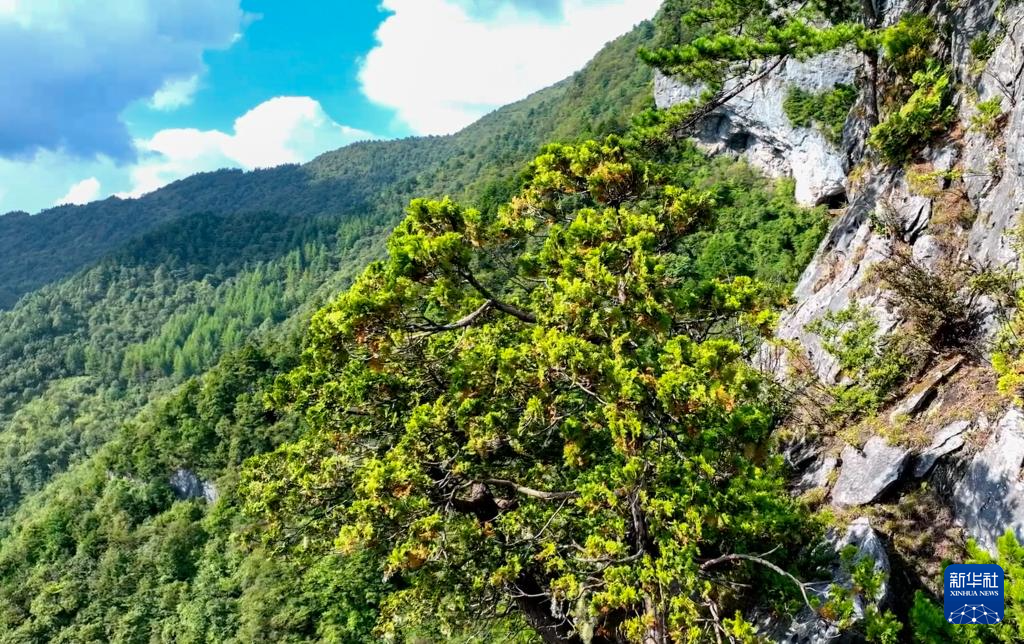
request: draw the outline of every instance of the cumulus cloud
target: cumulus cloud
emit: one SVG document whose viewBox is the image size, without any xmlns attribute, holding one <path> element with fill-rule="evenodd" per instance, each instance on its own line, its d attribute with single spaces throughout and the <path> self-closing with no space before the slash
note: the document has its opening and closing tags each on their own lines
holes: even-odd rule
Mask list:
<svg viewBox="0 0 1024 644">
<path fill-rule="evenodd" d="M 137 161 L 123 164 L 103 155 L 83 160 L 61 151 L 41 150 L 31 157 L 23 159 L 0 159 L 0 213 L 16 210 L 34 212 L 58 203 L 82 203 L 115 194 L 123 198 L 137 197 L 195 173 L 229 167 L 251 169 L 307 161 L 320 154 L 355 141 L 375 138 L 369 133 L 336 123 L 316 100 L 306 97 L 279 97 L 260 104 L 237 119 L 230 131 L 187 129 L 165 129 L 148 138 L 134 140 Z M 3 190 L 17 185 L 17 190 Z"/>
<path fill-rule="evenodd" d="M 149 139 L 137 140 L 136 145 L 141 154 L 139 163 L 131 169 L 132 186 L 120 196 L 133 197 L 150 192 L 171 182 L 201 171 L 210 171 L 226 167 L 240 167 L 246 169 L 271 167 L 283 164 L 304 162 L 323 152 L 341 147 L 352 142 L 374 138 L 370 133 L 338 124 L 326 114 L 319 102 L 307 97 L 277 97 L 261 104 L 237 119 L 231 134 L 216 130 L 174 129 L 162 130 Z"/>
<path fill-rule="evenodd" d="M 83 160 L 59 151 L 40 150 L 30 157 L 15 159 L 0 158 L 0 208 L 0 214 L 13 210 L 33 212 L 50 207 L 63 200 L 62 196 L 70 192 L 69 187 L 82 181 L 84 177 L 93 177 L 99 181 L 105 193 L 97 196 L 105 196 L 112 191 L 125 190 L 130 186 L 126 169 L 119 166 L 108 157 L 102 156 Z"/>
<path fill-rule="evenodd" d="M 148 102 L 149 106 L 158 111 L 172 111 L 191 104 L 199 87 L 199 75 L 195 74 L 187 78 L 181 79 L 168 79 L 160 89 L 156 91 Z"/>
<path fill-rule="evenodd" d="M 188 79 L 201 72 L 203 51 L 230 46 L 243 24 L 244 15 L 237 0 L 91 0 L 87 2 L 60 2 L 56 0 L 0 0 L 0 156 L 27 158 L 43 150 L 60 150 L 69 155 L 88 157 L 100 154 L 121 160 L 133 157 L 132 140 L 118 115 L 133 101 L 154 97 L 170 79 Z"/>
<path fill-rule="evenodd" d="M 382 6 L 391 14 L 376 31 L 377 45 L 364 59 L 359 76 L 364 95 L 376 103 L 396 110 L 398 119 L 419 134 L 443 134 L 457 131 L 497 107 L 523 98 L 531 93 L 556 82 L 581 68 L 604 44 L 624 32 L 630 26 L 653 16 L 662 0 L 383 0 Z"/>
<path fill-rule="evenodd" d="M 99 197 L 101 190 L 101 182 L 95 177 L 91 177 L 74 184 L 69 190 L 66 195 L 54 202 L 54 206 L 67 204 L 82 205 L 95 200 Z"/>
</svg>

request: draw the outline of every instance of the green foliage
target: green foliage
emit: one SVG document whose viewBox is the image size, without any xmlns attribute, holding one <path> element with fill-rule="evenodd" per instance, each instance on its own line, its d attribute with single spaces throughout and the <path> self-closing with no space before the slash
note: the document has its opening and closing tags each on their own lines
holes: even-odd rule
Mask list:
<svg viewBox="0 0 1024 644">
<path fill-rule="evenodd" d="M 196 215 L 151 233 L 78 277 L 37 291 L 8 312 L 0 312 L 0 446 L 0 515 L 6 514 L 22 497 L 110 441 L 119 422 L 131 417 L 151 398 L 215 364 L 219 356 L 240 346 L 247 338 L 323 301 L 328 293 L 345 285 L 356 266 L 373 257 L 367 251 L 376 229 L 358 218 L 340 225 L 333 219 L 283 217 L 265 214 L 242 216 Z M 288 325 L 293 332 L 301 328 L 295 321 Z M 352 263 L 342 269 L 342 259 Z"/>
<path fill-rule="evenodd" d="M 249 346 L 228 355 L 217 368 L 128 425 L 90 460 L 61 476 L 42 493 L 29 499 L 0 531 L 0 641 L 168 641 L 193 642 L 310 641 L 364 642 L 368 639 L 386 589 L 376 565 L 364 557 L 274 558 L 265 550 L 244 548 L 232 534 L 252 529 L 239 515 L 233 489 L 237 466 L 249 456 L 266 451 L 295 436 L 295 423 L 266 414 L 262 398 L 277 373 L 294 363 L 287 349 Z M 167 484 L 170 473 L 183 467 L 215 479 L 222 498 L 214 504 L 178 499 Z"/>
<path fill-rule="evenodd" d="M 950 71 L 931 56 L 938 40 L 934 21 L 928 16 L 912 14 L 903 17 L 898 23 L 877 33 L 886 63 L 893 77 L 887 93 L 890 107 L 884 120 L 872 129 L 868 143 L 879 151 L 883 160 L 894 165 L 902 165 L 912 160 L 917 153 L 950 127 L 955 117 L 954 107 L 950 104 Z"/>
<path fill-rule="evenodd" d="M 954 108 L 948 104 L 950 79 L 948 71 L 933 63 L 927 70 L 914 73 L 912 82 L 915 89 L 905 104 L 872 129 L 869 143 L 878 150 L 885 161 L 895 165 L 901 165 L 911 160 L 922 148 L 947 129 L 954 119 Z"/>
<path fill-rule="evenodd" d="M 878 323 L 866 308 L 854 303 L 839 311 L 830 311 L 806 327 L 808 331 L 819 336 L 824 349 L 837 360 L 843 375 L 849 379 L 848 384 L 840 384 L 829 388 L 834 400 L 830 409 L 831 413 L 843 418 L 873 413 L 903 381 L 917 361 L 914 351 L 908 351 L 907 339 L 898 335 L 880 337 Z"/>
<path fill-rule="evenodd" d="M 857 547 L 851 545 L 840 552 L 840 563 L 843 573 L 849 580 L 848 586 L 834 584 L 829 590 L 827 600 L 817 612 L 845 630 L 855 627 L 862 633 L 866 642 L 883 644 L 897 644 L 903 625 L 891 611 L 879 609 L 879 603 L 883 598 L 883 587 L 888 581 L 888 574 L 877 566 L 877 562 L 871 557 L 859 555 Z M 862 616 L 858 622 L 855 605 L 859 601 L 863 603 Z"/>
<path fill-rule="evenodd" d="M 763 452 L 775 418 L 771 388 L 745 362 L 773 321 L 771 290 L 746 277 L 723 279 L 686 268 L 687 239 L 713 220 L 724 186 L 691 178 L 717 175 L 705 160 L 688 153 L 676 166 L 614 137 L 601 142 L 550 146 L 531 164 L 523 190 L 493 216 L 444 201 L 415 200 L 388 242 L 389 258 L 370 266 L 349 292 L 315 316 L 302 366 L 281 381 L 275 399 L 301 409 L 311 430 L 300 440 L 254 462 L 245 475 L 242 489 L 272 544 L 375 553 L 404 585 L 386 602 L 380 633 L 400 637 L 433 622 L 443 633 L 480 617 L 513 609 L 537 631 L 605 633 L 637 641 L 656 631 L 676 641 L 696 641 L 711 634 L 698 620 L 706 617 L 709 596 L 729 615 L 767 597 L 788 601 L 794 589 L 766 568 L 724 566 L 718 573 L 756 583 L 757 596 L 708 588 L 698 573 L 702 561 L 729 552 L 759 552 L 785 542 L 782 561 L 791 566 L 815 531 L 799 504 L 784 493 L 779 459 Z"/>
<path fill-rule="evenodd" d="M 976 106 L 977 113 L 971 118 L 971 129 L 983 133 L 990 138 L 995 138 L 999 133 L 1002 127 L 1004 113 L 1002 107 L 1002 99 L 999 95 L 992 98 L 978 103 Z"/>
<path fill-rule="evenodd" d="M 888 580 L 888 574 L 878 566 L 874 558 L 860 554 L 856 546 L 849 545 L 840 552 L 840 567 L 843 575 L 849 582 L 845 584 L 834 584 L 829 588 L 824 603 L 818 609 L 819 615 L 845 631 L 855 627 L 862 632 L 867 642 L 896 643 L 903 624 L 889 611 L 882 611 L 878 605 L 883 598 L 883 586 Z M 859 619 L 856 606 L 857 602 L 861 603 L 863 615 Z"/>
<path fill-rule="evenodd" d="M 901 641 L 900 637 L 904 624 L 890 611 L 880 611 L 876 606 L 869 606 L 865 612 L 865 638 L 867 642 L 878 644 L 896 644 Z"/>
<path fill-rule="evenodd" d="M 951 643 L 956 641 L 956 632 L 953 625 L 949 624 L 946 620 L 943 608 L 928 598 L 921 590 L 915 592 L 913 603 L 909 615 L 910 626 L 913 633 L 913 641 L 919 644 L 926 644 Z"/>
<path fill-rule="evenodd" d="M 851 44 L 860 46 L 866 42 L 868 32 L 861 24 L 846 22 L 820 27 L 813 26 L 815 17 L 819 12 L 807 7 L 794 11 L 801 3 L 785 1 L 740 2 L 736 0 L 715 0 L 711 2 L 680 3 L 685 9 L 679 8 L 681 28 L 677 33 L 679 40 L 655 50 L 641 49 L 641 59 L 668 74 L 677 76 L 687 81 L 707 83 L 715 92 L 721 88 L 725 80 L 750 62 L 788 56 L 806 58 Z"/>
<path fill-rule="evenodd" d="M 876 270 L 884 286 L 891 294 L 889 299 L 903 318 L 910 323 L 910 335 L 921 339 L 927 348 L 937 353 L 949 350 L 969 350 L 973 348 L 983 316 L 981 302 L 983 296 L 996 293 L 1003 288 L 1003 279 L 994 271 L 979 268 L 955 257 L 928 264 L 914 257 L 913 250 L 906 245 L 896 245 L 889 257 L 877 266 Z"/>
<path fill-rule="evenodd" d="M 1001 393 L 1016 400 L 1021 400 L 1021 396 L 1024 391 L 1024 305 L 1024 289 L 1016 294 L 1015 311 L 1001 327 L 997 336 L 995 348 L 992 355 L 992 365 L 999 376 L 998 388 Z"/>
<path fill-rule="evenodd" d="M 828 220 L 823 209 L 798 208 L 793 201 L 793 184 L 785 181 L 772 184 L 747 165 L 717 158 L 708 164 L 698 163 L 676 173 L 673 179 L 678 185 L 705 188 L 713 192 L 716 206 L 705 225 L 682 239 L 680 251 L 670 264 L 669 270 L 682 279 L 693 281 L 712 278 L 729 279 L 738 276 L 753 277 L 765 284 L 774 285 L 777 295 L 782 298 L 788 297 L 804 268 L 809 263 L 828 227 Z"/>
<path fill-rule="evenodd" d="M 803 127 L 814 125 L 820 128 L 830 142 L 837 146 L 841 143 L 843 130 L 851 109 L 856 101 L 858 93 L 854 87 L 849 85 L 839 85 L 831 90 L 818 93 L 809 92 L 797 86 L 790 87 L 783 103 L 784 111 L 793 125 Z"/>
<path fill-rule="evenodd" d="M 983 63 L 988 61 L 991 57 L 998 45 L 997 40 L 988 32 L 982 32 L 972 40 L 969 47 L 972 58 L 977 62 Z"/>
<path fill-rule="evenodd" d="M 884 55 L 888 63 L 899 75 L 908 78 L 927 67 L 931 56 L 930 51 L 937 38 L 935 25 L 932 19 L 926 15 L 912 14 L 901 18 L 899 22 L 881 32 L 880 40 Z"/>
</svg>

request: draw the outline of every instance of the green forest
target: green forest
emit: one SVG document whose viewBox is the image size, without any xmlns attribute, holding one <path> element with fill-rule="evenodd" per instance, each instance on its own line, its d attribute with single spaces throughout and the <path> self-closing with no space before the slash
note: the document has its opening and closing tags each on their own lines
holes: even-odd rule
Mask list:
<svg viewBox="0 0 1024 644">
<path fill-rule="evenodd" d="M 933 591 L 917 587 L 893 607 L 877 601 L 888 578 L 869 560 L 827 552 L 826 538 L 842 521 L 809 495 L 793 495 L 780 436 L 794 404 L 791 392 L 755 366 L 798 282 L 836 217 L 826 206 L 798 207 L 792 179 L 770 179 L 736 156 L 711 156 L 687 138 L 703 117 L 730 100 L 738 77 L 783 61 L 851 47 L 886 83 L 867 89 L 843 85 L 823 94 L 790 91 L 784 107 L 795 126 L 817 128 L 836 146 L 852 110 L 867 110 L 872 154 L 883 164 L 901 167 L 952 125 L 950 80 L 941 26 L 920 15 L 883 27 L 868 3 L 851 0 L 667 0 L 656 18 L 609 44 L 582 71 L 451 136 L 357 143 L 300 166 L 197 175 L 144 197 L 0 217 L 0 614 L 0 643 L 379 642 L 663 643 L 764 641 L 762 620 L 809 611 L 856 642 L 1007 642 L 1024 640 L 1024 548 L 1008 534 L 995 557 L 968 543 L 966 561 L 1000 563 L 1008 573 L 1006 624 L 986 631 L 948 625 Z M 870 345 L 876 333 L 850 309 L 817 326 L 851 378 L 833 411 L 842 420 L 870 415 L 910 368 L 910 349 Z M 653 109 L 654 70 L 702 85 L 701 96 L 668 110 Z M 821 596 L 807 591 L 839 565 L 852 582 Z"/>
</svg>

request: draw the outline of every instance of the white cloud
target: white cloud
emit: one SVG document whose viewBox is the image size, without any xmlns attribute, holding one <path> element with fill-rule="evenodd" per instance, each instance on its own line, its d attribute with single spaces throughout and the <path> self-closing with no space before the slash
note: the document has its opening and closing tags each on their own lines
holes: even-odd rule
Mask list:
<svg viewBox="0 0 1024 644">
<path fill-rule="evenodd" d="M 148 103 L 150 107 L 159 111 L 172 111 L 191 104 L 199 87 L 199 75 L 195 74 L 183 79 L 168 79 L 161 88 L 154 93 Z"/>
<path fill-rule="evenodd" d="M 260 104 L 236 120 L 231 131 L 187 129 L 170 129 L 159 131 L 151 137 L 133 141 L 139 159 L 131 163 L 120 163 L 103 155 L 84 160 L 69 152 L 41 150 L 31 157 L 22 159 L 0 159 L 0 214 L 13 210 L 35 212 L 57 203 L 90 201 L 113 194 L 123 197 L 137 197 L 195 173 L 226 168 L 252 169 L 307 161 L 320 154 L 355 141 L 374 138 L 372 134 L 335 123 L 316 100 L 306 97 L 278 97 Z"/>
<path fill-rule="evenodd" d="M 119 196 L 136 197 L 195 173 L 227 167 L 250 169 L 271 167 L 283 164 L 305 162 L 319 154 L 359 140 L 374 138 L 370 133 L 338 124 L 329 117 L 318 102 L 308 97 L 277 97 L 261 104 L 237 119 L 231 134 L 215 130 L 177 129 L 162 130 L 149 139 L 135 141 L 141 160 L 131 171 L 132 187 Z"/>
<path fill-rule="evenodd" d="M 556 82 L 581 68 L 603 45 L 656 12 L 662 0 L 560 0 L 561 10 L 553 20 L 527 8 L 528 3 L 507 2 L 483 15 L 468 9 L 465 0 L 383 0 L 383 7 L 392 13 L 377 30 L 378 45 L 366 56 L 359 74 L 363 92 L 371 101 L 396 110 L 399 119 L 419 134 L 441 134 L 455 132 L 488 112 Z"/>
<path fill-rule="evenodd" d="M 247 22 L 238 0 L 0 0 L 0 157 L 29 158 L 40 150 L 59 151 L 85 158 L 101 154 L 128 162 L 133 153 L 131 137 L 120 115 L 133 102 L 148 100 L 165 87 L 168 79 L 188 79 L 202 72 L 205 51 L 228 48 Z"/>
<path fill-rule="evenodd" d="M 70 188 L 66 195 L 56 201 L 54 205 L 74 204 L 79 205 L 85 204 L 95 200 L 99 197 L 101 189 L 101 182 L 95 177 L 90 177 L 75 184 Z"/>
<path fill-rule="evenodd" d="M 0 190 L 0 214 L 13 210 L 23 210 L 27 212 L 35 212 L 52 206 L 63 199 L 62 195 L 69 193 L 69 187 L 81 181 L 83 177 L 94 177 L 100 182 L 104 192 L 97 197 L 107 196 L 111 191 L 124 190 L 130 186 L 127 168 L 118 166 L 111 158 L 102 156 L 85 160 L 64 151 L 53 151 L 41 150 L 30 157 L 15 159 L 0 158 L 0 185 L 7 190 Z"/>
</svg>

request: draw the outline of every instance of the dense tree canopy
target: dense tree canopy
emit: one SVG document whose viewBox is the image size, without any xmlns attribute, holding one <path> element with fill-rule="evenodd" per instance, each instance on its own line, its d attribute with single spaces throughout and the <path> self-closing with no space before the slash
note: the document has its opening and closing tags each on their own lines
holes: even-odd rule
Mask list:
<svg viewBox="0 0 1024 644">
<path fill-rule="evenodd" d="M 286 539 L 291 522 L 305 522 L 303 533 L 350 552 L 367 549 L 385 558 L 387 574 L 404 580 L 380 628 L 400 631 L 406 621 L 427 618 L 436 626 L 513 607 L 545 641 L 617 641 L 699 641 L 717 628 L 741 628 L 730 620 L 751 598 L 713 583 L 718 576 L 757 580 L 759 595 L 785 599 L 788 580 L 756 567 L 711 564 L 723 554 L 764 552 L 786 542 L 778 557 L 791 564 L 813 531 L 802 508 L 785 493 L 778 463 L 766 448 L 775 417 L 770 387 L 745 360 L 774 321 L 772 290 L 745 276 L 709 277 L 696 273 L 685 255 L 686 239 L 714 219 L 719 192 L 714 185 L 679 186 L 669 180 L 685 169 L 648 158 L 614 136 L 602 142 L 550 146 L 531 164 L 525 188 L 493 216 L 447 201 L 415 200 L 389 242 L 389 259 L 371 265 L 348 293 L 315 317 L 303 366 L 281 382 L 279 396 L 303 409 L 311 430 L 303 442 L 257 461 L 244 484 L 254 513 L 265 512 L 270 536 Z M 692 174 L 705 162 L 682 154 Z"/>
<path fill-rule="evenodd" d="M 813 603 L 821 615 L 845 627 L 853 606 L 843 596 L 822 607 L 796 581 L 829 578 L 814 550 L 824 525 L 788 490 L 772 434 L 785 408 L 775 388 L 750 362 L 828 226 L 825 210 L 796 208 L 790 181 L 770 182 L 735 158 L 709 159 L 676 136 L 739 88 L 783 62 L 850 44 L 902 80 L 885 97 L 886 124 L 873 139 L 887 160 L 912 158 L 905 142 L 942 131 L 948 78 L 933 58 L 934 24 L 920 16 L 879 31 L 866 1 L 669 0 L 655 30 L 647 23 L 612 44 L 575 77 L 483 119 L 457 136 L 354 145 L 305 165 L 246 175 L 225 172 L 195 177 L 133 204 L 110 202 L 92 207 L 99 224 L 69 256 L 53 261 L 49 234 L 81 232 L 68 209 L 33 222 L 22 216 L 0 220 L 0 237 L 26 248 L 23 264 L 0 266 L 0 308 L 38 285 L 100 258 L 91 269 L 29 295 L 0 319 L 0 641 L 442 641 L 465 642 L 753 641 L 752 610 L 784 617 Z M 650 73 L 632 55 L 642 45 L 648 62 L 708 89 L 703 105 L 629 119 L 650 103 Z M 826 126 L 837 143 L 860 86 L 790 100 L 795 124 Z M 925 597 L 910 616 L 924 641 L 948 632 Z M 169 482 L 184 471 L 219 491 L 208 500 L 183 493 Z M 891 643 L 898 628 L 887 617 L 862 627 L 871 639 Z M 522 161 L 549 139 L 565 142 L 548 146 L 523 170 Z M 853 574 L 858 588 L 878 586 L 870 574 Z M 1019 560 L 1019 547 L 1006 542 L 1003 560 Z"/>
</svg>

